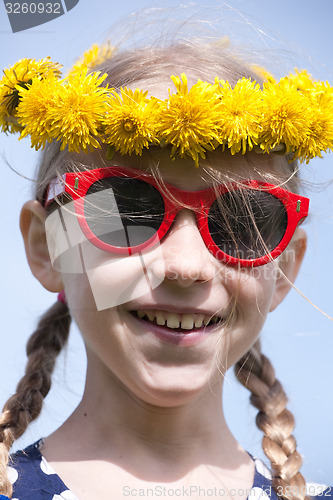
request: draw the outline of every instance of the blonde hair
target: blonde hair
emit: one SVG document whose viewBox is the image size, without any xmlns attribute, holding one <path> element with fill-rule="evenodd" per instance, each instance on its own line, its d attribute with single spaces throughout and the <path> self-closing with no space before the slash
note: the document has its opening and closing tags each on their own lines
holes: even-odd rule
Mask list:
<svg viewBox="0 0 333 500">
<path fill-rule="evenodd" d="M 299 471 L 302 464 L 302 458 L 296 447 L 296 441 L 292 433 L 295 423 L 292 413 L 286 408 L 288 399 L 282 385 L 276 377 L 274 369 L 270 361 L 261 351 L 259 339 L 245 355 L 236 363 L 234 368 L 237 380 L 251 392 L 250 403 L 259 410 L 256 420 L 257 427 L 264 433 L 262 444 L 264 452 L 271 462 L 272 474 L 272 485 L 278 495 L 288 499 L 305 499 L 306 485 L 305 480 Z"/>
<path fill-rule="evenodd" d="M 26 351 L 28 358 L 24 375 L 18 383 L 15 394 L 5 403 L 0 419 L 0 493 L 11 497 L 12 487 L 5 470 L 8 463 L 8 454 L 15 440 L 19 438 L 25 431 L 30 423 L 38 417 L 41 411 L 43 402 L 51 387 L 51 380 L 57 357 L 67 342 L 71 320 L 70 314 L 67 305 L 57 301 L 40 319 L 36 329 L 28 340 Z"/>
<path fill-rule="evenodd" d="M 233 85 L 242 77 L 258 80 L 258 76 L 226 47 L 222 47 L 218 44 L 192 43 L 185 42 L 166 47 L 155 47 L 119 52 L 110 60 L 105 61 L 98 69 L 109 74 L 106 82 L 118 89 L 122 86 L 131 86 L 136 85 L 148 89 L 157 82 L 169 85 L 170 75 L 186 72 L 190 85 L 200 78 L 211 82 L 217 76 L 227 80 Z M 293 416 L 286 408 L 287 399 L 280 383 L 276 379 L 271 362 L 261 353 L 259 340 L 236 364 L 235 369 L 238 380 L 251 391 L 251 402 L 258 410 L 257 425 L 264 432 L 263 447 L 265 453 L 271 462 L 273 477 L 273 486 L 281 497 L 293 499 L 303 499 L 305 482 L 299 471 L 302 461 L 296 449 L 296 442 L 291 434 L 294 424 Z M 12 488 L 5 472 L 9 451 L 14 441 L 24 433 L 29 423 L 39 415 L 43 401 L 51 386 L 51 377 L 57 356 L 66 343 L 70 324 L 70 314 L 66 305 L 58 302 L 47 311 L 40 321 L 36 330 L 28 341 L 27 352 L 28 359 L 25 374 L 19 383 L 15 394 L 6 403 L 0 419 L 0 493 L 11 496 Z M 53 178 L 65 171 L 85 168 L 71 159 L 66 151 L 60 152 L 57 142 L 47 146 L 42 158 L 37 177 L 36 190 L 36 198 L 43 203 L 46 187 Z M 295 165 L 286 163 L 286 168 L 292 180 Z M 295 177 L 291 182 L 295 183 Z"/>
</svg>

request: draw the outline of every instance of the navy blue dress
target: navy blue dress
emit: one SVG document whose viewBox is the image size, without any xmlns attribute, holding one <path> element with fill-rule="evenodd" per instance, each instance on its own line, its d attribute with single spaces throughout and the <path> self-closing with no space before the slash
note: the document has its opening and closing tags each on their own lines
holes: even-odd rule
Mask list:
<svg viewBox="0 0 333 500">
<path fill-rule="evenodd" d="M 40 449 L 44 441 L 40 440 L 21 451 L 17 452 L 11 456 L 11 461 L 9 469 L 9 476 L 14 488 L 12 500 L 79 500 L 77 496 L 72 493 L 50 466 L 42 455 Z M 255 473 L 253 485 L 248 495 L 248 500 L 268 500 L 268 499 L 279 500 L 271 485 L 271 475 L 269 470 L 260 459 L 253 458 L 255 466 Z M 308 485 L 309 496 L 317 499 L 326 500 L 333 499 L 332 488 L 325 486 L 312 483 Z M 216 488 L 215 492 L 213 488 L 211 492 L 207 491 L 206 494 L 218 498 L 227 497 L 226 492 Z M 188 491 L 184 488 L 183 494 L 179 495 L 179 491 L 174 493 L 179 497 L 183 497 L 195 498 L 194 492 Z M 122 496 L 131 498 L 131 491 L 124 491 Z M 161 496 L 161 491 L 156 491 L 156 497 Z M 236 494 L 233 498 L 237 498 Z"/>
</svg>

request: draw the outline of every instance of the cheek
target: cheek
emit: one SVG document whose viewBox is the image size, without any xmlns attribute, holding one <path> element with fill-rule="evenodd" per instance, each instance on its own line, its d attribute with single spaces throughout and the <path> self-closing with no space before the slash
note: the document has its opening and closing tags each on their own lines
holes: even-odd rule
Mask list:
<svg viewBox="0 0 333 500">
<path fill-rule="evenodd" d="M 243 271 L 239 279 L 240 293 L 242 299 L 241 303 L 256 316 L 257 312 L 265 318 L 269 310 L 274 293 L 279 268 L 275 262 L 272 262 L 263 266 L 256 267 Z"/>
<path fill-rule="evenodd" d="M 161 261 L 161 249 L 158 244 L 151 252 L 139 253 L 129 256 L 119 256 L 100 250 L 87 241 L 80 245 L 80 257 L 84 273 L 70 274 L 64 274 L 63 281 L 71 308 L 80 307 L 87 300 L 90 308 L 92 301 L 96 310 L 100 311 L 118 306 L 144 296 L 160 285 L 164 277 L 164 265 L 161 273 L 157 276 L 154 270 L 153 262 L 157 259 Z"/>
<path fill-rule="evenodd" d="M 91 288 L 89 282 L 87 275 L 83 273 L 77 274 L 71 274 L 67 273 L 62 275 L 67 302 L 70 310 L 74 317 L 75 317 L 77 313 L 84 311 L 91 313 L 97 311 L 96 306 Z"/>
<path fill-rule="evenodd" d="M 81 333 L 82 337 L 87 349 L 94 353 L 98 357 L 103 357 L 104 353 L 106 360 L 110 355 L 110 350 L 113 346 L 109 339 L 114 339 L 112 332 L 117 326 L 119 322 L 117 320 L 116 308 L 99 311 L 96 306 L 95 300 L 87 274 L 79 274 L 71 275 L 65 274 L 64 281 L 67 301 L 71 314 Z"/>
<path fill-rule="evenodd" d="M 230 321 L 226 328 L 225 335 L 221 336 L 219 340 L 219 350 L 221 363 L 224 371 L 236 363 L 251 347 L 257 339 L 264 324 L 274 295 L 277 270 L 275 262 L 263 266 L 247 270 L 235 271 L 230 272 L 227 287 L 234 300 L 234 306 Z"/>
<path fill-rule="evenodd" d="M 258 313 L 266 318 L 275 291 L 276 281 L 279 274 L 279 268 L 276 262 L 274 261 L 265 265 L 251 268 L 244 268 L 240 269 L 228 267 L 224 267 L 220 273 L 219 277 L 222 284 L 228 291 L 229 296 L 233 298 L 235 309 L 241 315 L 245 315 L 248 317 L 256 316 Z"/>
</svg>

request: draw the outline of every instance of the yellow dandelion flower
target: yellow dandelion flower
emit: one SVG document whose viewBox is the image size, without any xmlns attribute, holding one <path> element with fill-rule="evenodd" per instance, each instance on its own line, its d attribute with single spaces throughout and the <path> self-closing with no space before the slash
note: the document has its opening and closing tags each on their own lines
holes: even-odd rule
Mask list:
<svg viewBox="0 0 333 500">
<path fill-rule="evenodd" d="M 19 132 L 23 129 L 22 128 L 18 123 L 16 117 L 9 114 L 7 110 L 7 107 L 3 104 L 1 104 L 2 100 L 1 99 L 1 90 L 0 92 L 0 123 L 1 131 L 5 133 L 14 133 Z"/>
<path fill-rule="evenodd" d="M 295 156 L 299 158 L 301 162 L 305 161 L 307 162 L 312 158 L 316 156 L 322 157 L 321 152 L 325 152 L 333 148 L 333 88 L 327 84 L 321 83 L 314 83 L 312 92 L 308 94 L 311 106 L 309 108 L 309 121 L 308 125 L 309 129 L 306 139 L 302 142 L 296 152 Z"/>
<path fill-rule="evenodd" d="M 159 117 L 157 128 L 159 136 L 163 141 L 172 145 L 171 157 L 178 153 L 181 157 L 190 156 L 198 167 L 199 157 L 205 158 L 205 151 L 214 149 L 219 142 L 218 130 L 219 112 L 221 104 L 218 95 L 216 94 L 217 84 L 212 85 L 201 81 L 199 81 L 188 90 L 187 79 L 185 74 L 181 74 L 181 77 L 172 76 L 171 78 L 177 90 L 177 94 L 170 94 L 169 99 L 165 102 Z"/>
<path fill-rule="evenodd" d="M 57 97 L 61 87 L 61 81 L 54 77 L 50 77 L 41 81 L 35 77 L 27 89 L 21 89 L 21 98 L 17 110 L 17 117 L 19 124 L 24 127 L 20 139 L 29 135 L 31 136 L 31 146 L 37 150 L 45 147 L 45 143 L 52 140 L 52 119 L 50 116 L 50 111 L 56 104 Z"/>
<path fill-rule="evenodd" d="M 51 75 L 57 78 L 60 78 L 61 74 L 60 68 L 62 67 L 60 64 L 51 62 L 50 57 L 48 57 L 39 61 L 32 59 L 21 59 L 10 68 L 4 70 L 4 75 L 0 83 L 0 87 L 1 105 L 4 105 L 7 109 L 8 114 L 14 114 L 15 110 L 19 103 L 20 97 L 20 92 L 21 88 L 28 88 L 29 84 L 31 84 L 33 78 L 44 79 Z"/>
<path fill-rule="evenodd" d="M 296 88 L 304 93 L 313 90 L 313 89 L 315 85 L 311 75 L 305 70 L 300 71 L 296 67 L 295 70 L 295 74 L 290 74 L 287 78 L 290 83 L 296 87 Z"/>
<path fill-rule="evenodd" d="M 84 53 L 83 57 L 78 60 L 73 66 L 69 74 L 69 75 L 73 75 L 79 73 L 86 68 L 90 70 L 101 64 L 106 60 L 111 58 L 114 54 L 115 48 L 111 46 L 109 42 L 101 46 L 94 44 Z"/>
<path fill-rule="evenodd" d="M 100 76 L 99 72 L 87 75 L 85 71 L 69 79 L 59 88 L 56 100 L 49 110 L 48 114 L 49 118 L 52 122 L 52 129 L 50 130 L 52 137 L 62 142 L 60 150 L 64 150 L 67 145 L 69 152 L 76 152 L 92 150 L 100 147 L 99 136 L 102 118 L 105 111 L 105 105 L 107 88 L 100 86 L 105 79 L 107 75 Z"/>
<path fill-rule="evenodd" d="M 261 130 L 262 106 L 262 93 L 258 84 L 247 79 L 243 78 L 232 88 L 228 82 L 224 83 L 220 88 L 221 94 L 221 105 L 220 116 L 219 135 L 221 142 L 231 150 L 231 155 L 241 151 L 243 155 L 247 150 L 251 150 L 258 141 L 258 137 Z"/>
<path fill-rule="evenodd" d="M 4 86 L 0 86 L 0 121 L 1 131 L 6 133 L 8 132 L 13 133 L 11 132 L 15 132 L 18 130 L 13 130 L 12 125 L 12 121 L 9 119 L 13 117 L 9 114 L 6 104 L 6 102 L 8 95 L 8 88 Z"/>
<path fill-rule="evenodd" d="M 159 106 L 159 101 L 153 98 L 149 99 L 147 97 L 148 91 L 144 92 L 138 89 L 132 90 L 125 87 L 120 90 L 120 95 L 114 92 L 110 96 L 108 100 L 109 108 L 103 123 L 105 127 L 106 143 L 113 145 L 117 151 L 124 155 L 134 153 L 140 156 L 144 147 L 148 148 L 151 143 L 158 143 L 155 132 L 155 118 L 158 112 Z"/>
<path fill-rule="evenodd" d="M 254 65 L 251 66 L 252 71 L 262 80 L 265 81 L 275 82 L 274 76 L 265 68 L 254 64 Z"/>
<path fill-rule="evenodd" d="M 262 131 L 260 139 L 262 149 L 266 152 L 268 152 L 279 144 L 285 144 L 287 151 L 294 151 L 298 148 L 300 144 L 306 140 L 309 130 L 309 99 L 299 91 L 286 78 L 277 83 L 265 82 L 263 93 L 263 110 Z"/>
</svg>

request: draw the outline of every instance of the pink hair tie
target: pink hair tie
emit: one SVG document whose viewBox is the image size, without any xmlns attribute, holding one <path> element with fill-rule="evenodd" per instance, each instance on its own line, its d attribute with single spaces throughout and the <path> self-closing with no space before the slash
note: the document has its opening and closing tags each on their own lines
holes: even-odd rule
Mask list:
<svg viewBox="0 0 333 500">
<path fill-rule="evenodd" d="M 67 305 L 67 301 L 65 293 L 65 291 L 63 290 L 58 294 L 57 299 L 58 301 L 63 303 L 63 304 Z M 1 500 L 1 496 L 0 499 Z"/>
</svg>

